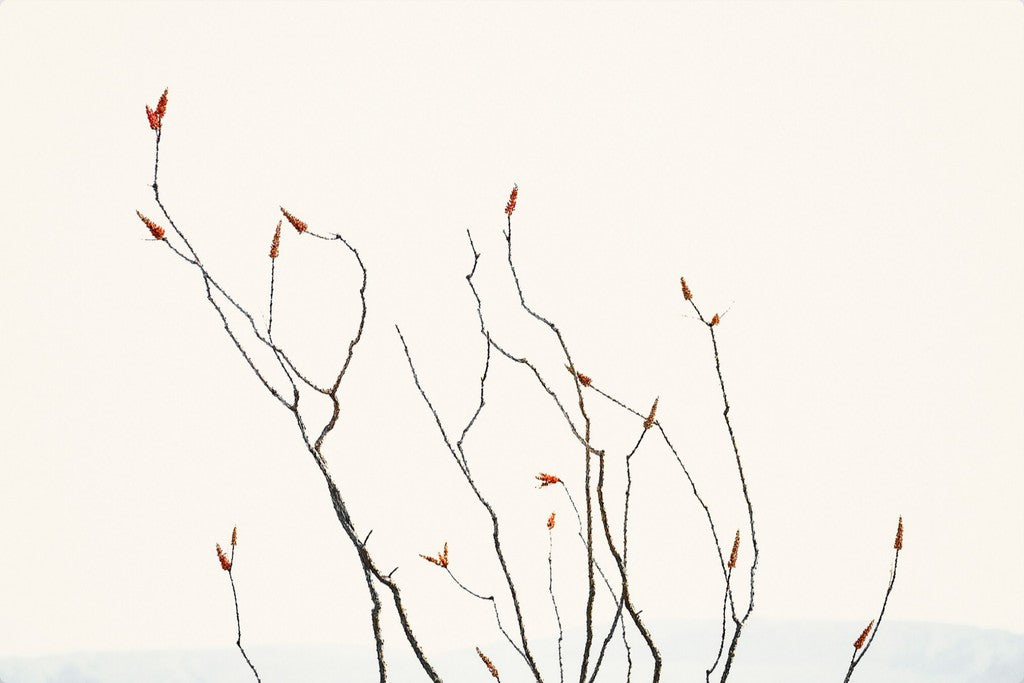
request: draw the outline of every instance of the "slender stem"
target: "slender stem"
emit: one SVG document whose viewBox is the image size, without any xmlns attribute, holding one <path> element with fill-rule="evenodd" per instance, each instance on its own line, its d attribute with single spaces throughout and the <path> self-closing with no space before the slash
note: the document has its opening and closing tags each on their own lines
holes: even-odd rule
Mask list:
<svg viewBox="0 0 1024 683">
<path fill-rule="evenodd" d="M 232 589 L 236 619 L 237 635 L 236 644 L 246 662 L 252 671 L 258 683 L 261 681 L 258 672 L 244 649 L 241 642 L 242 636 L 240 621 L 240 616 L 237 592 L 233 576 L 235 551 L 235 546 L 232 546 L 230 560 L 230 565 L 227 571 Z"/>
<path fill-rule="evenodd" d="M 548 588 L 557 622 L 559 635 L 557 643 L 560 679 L 560 683 L 564 683 L 564 670 L 562 648 L 564 636 L 562 624 L 558 607 L 553 587 L 553 530 L 549 530 L 549 550 L 548 555 L 549 581 Z"/>
<path fill-rule="evenodd" d="M 729 602 L 731 591 L 730 586 L 732 569 L 730 567 L 727 574 L 726 585 L 723 598 L 722 623 L 719 648 L 714 662 L 706 671 L 706 682 L 710 683 L 710 677 L 719 664 L 723 652 L 727 629 L 727 617 Z"/>
<path fill-rule="evenodd" d="M 662 665 L 662 658 L 659 650 L 646 626 L 640 617 L 640 613 L 635 607 L 630 597 L 627 571 L 621 554 L 617 548 L 611 532 L 605 501 L 604 492 L 605 463 L 606 457 L 602 451 L 598 455 L 599 469 L 597 489 L 598 506 L 607 544 L 618 567 L 622 583 L 622 600 L 627 611 L 647 644 L 654 661 L 652 683 L 656 683 L 660 680 Z M 636 448 L 642 440 L 647 430 L 645 429 L 638 440 Z"/>
<path fill-rule="evenodd" d="M 413 632 L 404 609 L 399 588 L 389 574 L 385 575 L 376 566 L 357 532 L 336 484 L 327 467 L 321 448 L 326 437 L 336 426 L 340 410 L 338 395 L 340 385 L 351 363 L 355 347 L 361 339 L 367 312 L 365 294 L 367 273 L 359 253 L 340 235 L 313 237 L 340 241 L 352 252 L 362 271 L 363 279 L 360 295 L 362 306 L 362 314 L 356 334 L 349 343 L 347 355 L 332 387 L 328 389 L 317 387 L 301 373 L 283 350 L 262 334 L 256 324 L 254 316 L 217 283 L 202 264 L 191 244 L 175 223 L 160 198 L 158 186 L 159 162 L 159 145 L 162 131 L 158 129 L 156 138 L 153 191 L 155 199 L 165 217 L 186 248 L 191 257 L 183 253 L 167 240 L 163 240 L 175 254 L 199 270 L 204 282 L 207 298 L 220 317 L 226 332 L 243 358 L 268 392 L 292 413 L 307 449 L 322 472 L 338 519 L 356 551 L 364 572 L 373 606 L 371 610 L 371 625 L 377 645 L 378 666 L 382 683 L 387 679 L 380 619 L 380 601 L 372 578 L 386 586 L 390 590 L 406 639 L 427 676 L 434 683 L 441 683 L 441 678 L 429 663 Z M 292 388 L 292 400 L 288 400 L 269 381 L 250 356 L 214 296 L 215 290 L 246 318 L 257 340 L 271 350 Z M 300 389 L 293 379 L 293 374 L 318 393 L 327 395 L 333 404 L 333 413 L 314 442 L 310 439 L 299 408 Z"/>
<path fill-rule="evenodd" d="M 877 618 L 874 623 L 874 628 L 864 646 L 859 652 L 855 647 L 848 670 L 844 679 L 844 683 L 849 683 L 855 668 L 867 652 L 875 637 L 882 622 L 889 598 L 892 592 L 896 578 L 900 550 L 896 548 L 890 579 L 883 601 L 881 609 Z"/>
</svg>

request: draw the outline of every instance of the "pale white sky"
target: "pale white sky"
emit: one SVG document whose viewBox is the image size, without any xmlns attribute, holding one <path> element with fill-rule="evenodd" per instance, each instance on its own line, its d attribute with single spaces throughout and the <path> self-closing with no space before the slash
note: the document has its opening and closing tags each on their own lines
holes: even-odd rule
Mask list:
<svg viewBox="0 0 1024 683">
<path fill-rule="evenodd" d="M 515 223 L 518 266 L 532 304 L 560 323 L 580 368 L 625 400 L 644 408 L 658 394 L 661 416 L 712 502 L 726 536 L 743 523 L 706 334 L 683 307 L 677 279 L 683 273 L 707 311 L 731 309 L 720 327 L 721 351 L 763 546 L 756 617 L 870 620 L 883 596 L 897 516 L 906 519 L 906 547 L 888 617 L 1024 631 L 1022 248 L 1024 215 L 1024 8 L 1020 3 L 356 4 L 10 3 L 0 5 L 0 194 L 6 237 L 0 252 L 3 376 L 0 476 L 0 653 L 224 645 L 234 638 L 230 594 L 212 548 L 240 526 L 238 577 L 247 634 L 254 642 L 366 641 L 367 601 L 357 562 L 331 511 L 324 487 L 285 412 L 263 393 L 223 334 L 193 272 L 146 236 L 133 211 L 158 214 L 151 195 L 152 139 L 142 108 L 171 88 L 162 152 L 162 196 L 212 272 L 257 312 L 266 304 L 268 242 L 282 204 L 321 231 L 340 230 L 360 248 L 370 270 L 368 329 L 350 375 L 342 423 L 326 449 L 361 529 L 371 529 L 380 564 L 402 567 L 397 574 L 430 649 L 464 646 L 492 628 L 488 608 L 458 594 L 437 570 L 416 557 L 450 542 L 453 567 L 483 591 L 499 591 L 484 518 L 451 463 L 411 382 L 392 324 L 400 323 L 445 420 L 458 429 L 474 407 L 483 350 L 464 276 L 469 266 L 468 227 L 482 252 L 481 281 L 496 335 L 560 376 L 556 348 L 512 306 L 500 235 L 508 189 L 521 186 Z M 544 519 L 556 509 L 566 621 L 579 624 L 579 556 L 564 499 L 531 486 L 538 469 L 580 483 L 580 454 L 529 376 L 496 358 L 480 429 L 467 441 L 472 461 L 507 522 L 508 545 L 537 634 L 550 634 Z M 637 601 L 652 618 L 712 617 L 720 597 L 706 529 L 669 453 L 647 443 L 635 459 L 635 535 L 629 551 Z M 348 257 L 285 233 L 274 329 L 316 373 L 328 374 L 353 318 L 355 272 Z M 620 454 L 638 426 L 595 402 L 595 443 Z M 389 614 L 389 643 L 401 641 Z"/>
</svg>

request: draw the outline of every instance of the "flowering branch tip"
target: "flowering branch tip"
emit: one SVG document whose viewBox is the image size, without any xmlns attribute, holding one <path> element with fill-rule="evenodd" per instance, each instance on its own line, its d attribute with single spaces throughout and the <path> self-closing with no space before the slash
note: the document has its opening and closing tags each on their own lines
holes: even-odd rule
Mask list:
<svg viewBox="0 0 1024 683">
<path fill-rule="evenodd" d="M 570 366 L 566 365 L 565 367 L 569 373 L 575 375 L 579 381 L 581 385 L 585 387 L 589 387 L 592 382 L 592 378 L 583 374 L 579 372 L 575 372 Z"/>
<path fill-rule="evenodd" d="M 542 488 L 547 486 L 556 484 L 561 483 L 560 478 L 554 475 L 548 474 L 543 472 L 538 474 L 535 478 L 541 482 L 537 488 Z"/>
<path fill-rule="evenodd" d="M 272 243 L 269 255 L 271 259 L 276 259 L 279 255 L 280 241 L 282 221 L 279 221 L 276 228 L 272 241 Z"/>
<path fill-rule="evenodd" d="M 282 213 L 289 222 L 300 234 L 308 230 L 308 225 L 304 222 L 297 218 L 282 207 L 280 209 Z"/>
<path fill-rule="evenodd" d="M 447 568 L 449 563 L 448 558 L 448 545 L 446 541 L 444 545 L 443 551 L 439 552 L 436 557 L 420 554 L 420 557 L 434 564 L 443 568 Z"/>
<path fill-rule="evenodd" d="M 516 208 L 516 204 L 518 192 L 517 184 L 514 184 L 514 186 L 510 193 L 509 199 L 506 205 L 505 210 L 505 214 L 510 217 Z"/>
<path fill-rule="evenodd" d="M 688 301 L 692 300 L 692 294 L 686 282 L 684 277 L 680 277 L 680 282 L 684 299 Z"/>
<path fill-rule="evenodd" d="M 737 563 L 739 546 L 740 546 L 740 532 L 738 529 L 735 535 L 734 542 L 728 564 L 728 569 L 734 569 Z"/>
<path fill-rule="evenodd" d="M 146 225 L 154 239 L 161 240 L 165 238 L 165 230 L 153 221 L 137 211 L 136 213 L 142 222 Z"/>
<path fill-rule="evenodd" d="M 900 516 L 896 535 L 894 543 L 894 548 L 898 551 L 902 550 L 903 546 L 903 534 L 904 530 L 903 527 L 902 516 Z"/>
<path fill-rule="evenodd" d="M 556 513 L 552 512 L 547 521 L 547 527 L 549 530 L 553 530 L 555 523 L 555 519 Z"/>
<path fill-rule="evenodd" d="M 499 679 L 499 673 L 497 669 L 491 660 L 477 647 L 476 650 L 481 660 L 495 679 Z"/>
<path fill-rule="evenodd" d="M 867 638 L 874 624 L 874 620 L 872 620 L 866 628 L 862 632 L 855 642 L 853 647 L 857 650 L 860 650 L 864 645 Z"/>
<path fill-rule="evenodd" d="M 650 429 L 654 425 L 655 421 L 655 417 L 658 404 L 658 398 L 656 398 L 650 410 L 649 414 L 645 420 L 643 424 L 645 430 Z"/>
<path fill-rule="evenodd" d="M 220 562 L 222 569 L 226 571 L 230 571 L 232 567 L 232 563 L 226 555 L 219 544 L 217 544 L 216 547 L 217 556 Z"/>
</svg>

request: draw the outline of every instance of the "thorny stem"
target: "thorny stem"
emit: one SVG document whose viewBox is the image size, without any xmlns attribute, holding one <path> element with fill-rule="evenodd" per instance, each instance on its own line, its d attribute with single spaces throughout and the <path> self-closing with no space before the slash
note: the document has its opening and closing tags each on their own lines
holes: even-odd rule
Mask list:
<svg viewBox="0 0 1024 683">
<path fill-rule="evenodd" d="M 275 267 L 276 259 L 272 257 L 271 262 L 270 286 L 268 321 L 268 325 L 267 329 L 268 339 L 272 339 L 273 308 L 274 302 L 275 276 Z"/>
<path fill-rule="evenodd" d="M 604 496 L 605 453 L 600 451 L 598 455 L 599 469 L 597 489 L 598 506 L 607 543 L 619 570 L 622 583 L 622 600 L 626 609 L 648 646 L 654 661 L 652 683 L 659 683 L 662 665 L 662 657 L 649 631 L 643 622 L 630 597 L 626 567 L 621 554 L 616 547 L 611 531 Z M 643 431 L 634 450 L 638 447 L 647 430 Z"/>
<path fill-rule="evenodd" d="M 617 596 L 599 562 L 595 561 L 595 569 L 602 580 L 612 599 L 617 605 L 616 614 L 609 635 L 605 638 L 591 673 L 590 681 L 593 682 L 601 665 L 608 644 L 614 632 L 614 625 L 618 623 L 627 657 L 628 664 L 627 681 L 629 680 L 632 664 L 631 650 L 626 633 L 624 621 L 618 620 L 621 614 L 622 604 L 621 596 Z M 577 536 L 586 548 L 586 542 L 583 532 L 583 525 L 579 510 L 567 486 L 564 481 L 559 481 L 573 509 L 578 522 Z"/>
<path fill-rule="evenodd" d="M 564 683 L 564 670 L 562 648 L 564 636 L 562 624 L 558 607 L 553 587 L 553 530 L 549 529 L 549 548 L 548 557 L 549 579 L 548 588 L 557 622 L 559 634 L 557 644 L 559 665 L 560 683 Z"/>
<path fill-rule="evenodd" d="M 257 683 L 261 681 L 258 672 L 242 646 L 241 640 L 242 636 L 240 622 L 240 615 L 236 588 L 233 576 L 235 550 L 235 546 L 232 545 L 229 567 L 227 571 L 233 595 L 236 619 L 237 633 L 236 645 L 240 651 L 243 657 L 255 676 Z"/>
<path fill-rule="evenodd" d="M 689 298 L 689 302 L 699 318 L 708 328 L 712 343 L 716 370 L 724 406 L 723 415 L 732 447 L 743 494 L 747 509 L 753 555 L 750 569 L 749 604 L 742 618 L 738 618 L 733 607 L 733 620 L 735 629 L 724 666 L 721 681 L 723 683 L 727 680 L 735 654 L 736 647 L 743 629 L 754 607 L 755 587 L 755 577 L 759 556 L 759 550 L 756 533 L 754 515 L 751 501 L 734 430 L 730 418 L 730 406 L 724 380 L 715 330 L 716 318 L 711 321 L 706 320 L 693 300 Z M 731 592 L 727 590 L 727 595 Z"/>
<path fill-rule="evenodd" d="M 886 610 L 887 604 L 895 583 L 898 565 L 898 561 L 900 550 L 896 549 L 889 583 L 885 594 L 880 612 L 874 623 L 874 628 L 864 646 L 859 651 L 855 648 L 853 652 L 848 670 L 844 679 L 844 683 L 849 683 L 854 670 L 866 653 L 877 634 Z"/>
<path fill-rule="evenodd" d="M 508 266 L 513 277 L 522 308 L 534 318 L 548 327 L 556 337 L 562 349 L 565 360 L 572 373 L 578 401 L 578 407 L 584 422 L 584 474 L 586 521 L 588 592 L 585 616 L 585 641 L 580 674 L 579 683 L 583 683 L 586 677 L 593 640 L 593 608 L 596 594 L 594 574 L 593 529 L 593 509 L 591 487 L 591 474 L 592 470 L 591 421 L 586 410 L 581 385 L 571 355 L 560 331 L 554 323 L 532 309 L 527 303 L 515 266 L 512 254 L 511 212 L 507 214 L 507 229 L 504 234 L 506 241 Z"/>
<path fill-rule="evenodd" d="M 449 567 L 444 568 L 455 584 L 465 592 L 478 599 L 485 601 L 490 602 L 494 612 L 497 626 L 499 630 L 514 649 L 526 662 L 526 655 L 522 648 L 519 646 L 507 631 L 502 623 L 495 596 L 486 596 L 476 592 L 469 588 L 456 577 Z"/>
<path fill-rule="evenodd" d="M 183 233 L 176 225 L 160 198 L 158 186 L 159 160 L 159 147 L 162 129 L 157 129 L 153 189 L 155 199 L 167 221 L 184 244 L 191 257 L 183 253 L 167 240 L 163 240 L 174 253 L 199 270 L 204 282 L 207 298 L 220 317 L 226 332 L 246 362 L 268 392 L 292 413 L 307 448 L 323 474 L 338 519 L 357 552 L 366 578 L 372 604 L 371 623 L 376 644 L 380 682 L 385 683 L 387 676 L 380 620 L 381 605 L 373 579 L 384 585 L 390 590 L 406 639 L 427 676 L 434 683 L 441 683 L 441 678 L 429 663 L 413 632 L 404 609 L 400 591 L 390 574 L 385 575 L 376 566 L 369 552 L 359 536 L 339 490 L 327 467 L 322 451 L 323 442 L 336 425 L 340 413 L 339 388 L 353 358 L 355 346 L 361 341 L 367 313 L 365 293 L 368 273 L 357 250 L 339 235 L 325 236 L 308 233 L 320 239 L 341 241 L 354 256 L 362 272 L 362 285 L 359 291 L 362 310 L 357 332 L 349 343 L 346 357 L 332 386 L 327 389 L 316 386 L 300 372 L 284 351 L 269 339 L 270 327 L 267 338 L 260 332 L 251 313 L 237 302 L 224 288 L 215 281 L 200 261 L 196 252 Z M 218 291 L 235 309 L 247 319 L 256 339 L 272 352 L 292 387 L 292 398 L 290 402 L 272 385 L 258 368 L 233 330 L 222 308 L 214 298 L 213 289 Z M 327 395 L 332 403 L 332 414 L 315 441 L 311 441 L 299 408 L 300 390 L 293 378 L 293 374 L 317 393 Z"/>
<path fill-rule="evenodd" d="M 730 585 L 732 569 L 728 568 L 725 591 L 724 592 L 722 614 L 722 622 L 719 648 L 714 662 L 706 671 L 706 682 L 710 683 L 710 676 L 717 667 L 720 661 L 723 652 L 727 629 L 727 616 L 731 593 L 731 589 Z"/>
<path fill-rule="evenodd" d="M 479 415 L 484 405 L 484 387 L 490 364 L 490 345 L 488 341 L 484 372 L 481 378 L 480 401 L 476 410 L 463 432 L 456 447 L 452 446 L 448 433 L 420 381 L 407 344 L 401 331 L 396 324 L 396 330 L 398 334 L 416 386 L 432 414 L 446 446 L 455 460 L 467 483 L 490 517 L 492 526 L 492 540 L 495 553 L 505 578 L 517 620 L 521 645 L 521 653 L 537 683 L 542 683 L 540 671 L 530 649 L 517 590 L 505 557 L 500 538 L 499 520 L 496 513 L 474 480 L 462 447 L 463 440 Z"/>
</svg>

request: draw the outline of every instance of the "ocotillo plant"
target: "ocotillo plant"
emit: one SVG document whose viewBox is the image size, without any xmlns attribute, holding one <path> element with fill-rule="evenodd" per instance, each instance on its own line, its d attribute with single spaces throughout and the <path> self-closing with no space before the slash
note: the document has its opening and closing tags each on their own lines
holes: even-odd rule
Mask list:
<svg viewBox="0 0 1024 683">
<path fill-rule="evenodd" d="M 707 331 L 721 399 L 723 425 L 729 438 L 738 487 L 745 505 L 746 529 L 736 530 L 728 553 L 709 503 L 657 416 L 658 397 L 643 411 L 617 397 L 579 369 L 561 328 L 529 303 L 513 257 L 513 218 L 520 195 L 515 184 L 505 204 L 504 259 L 522 311 L 549 336 L 573 382 L 569 396 L 530 358 L 517 353 L 493 333 L 475 279 L 481 255 L 468 231 L 469 271 L 465 278 L 475 305 L 484 357 L 475 411 L 459 432 L 451 430 L 431 399 L 401 328 L 394 326 L 413 382 L 435 423 L 443 444 L 490 525 L 494 560 L 502 575 L 501 599 L 510 601 L 512 614 L 502 612 L 497 592 L 470 588 L 453 568 L 447 541 L 438 552 L 419 556 L 437 567 L 467 596 L 490 604 L 496 628 L 522 661 L 521 665 L 537 683 L 554 680 L 556 663 L 558 682 L 608 680 L 617 674 L 602 668 L 612 640 L 620 639 L 628 664 L 622 680 L 632 681 L 637 663 L 628 633 L 637 632 L 649 658 L 651 681 L 662 680 L 663 653 L 631 589 L 629 550 L 633 458 L 645 439 L 660 439 L 672 454 L 705 521 L 721 572 L 722 615 L 717 652 L 709 653 L 705 679 L 727 682 L 737 657 L 742 635 L 754 608 L 759 551 L 755 511 L 730 410 L 717 337 L 723 317 L 719 312 L 707 317 L 697 305 L 688 281 L 680 277 L 682 303 Z M 369 622 L 375 641 L 379 681 L 389 678 L 381 624 L 381 586 L 390 596 L 405 639 L 426 678 L 439 683 L 443 676 L 430 662 L 411 625 L 394 572 L 381 571 L 367 543 L 370 536 L 359 531 L 322 451 L 325 442 L 337 427 L 342 403 L 341 387 L 363 335 L 367 317 L 366 289 L 369 273 L 358 250 L 339 234 L 316 232 L 298 216 L 283 208 L 270 242 L 269 295 L 266 327 L 259 325 L 251 307 L 245 306 L 215 279 L 161 199 L 159 187 L 159 151 L 169 101 L 166 89 L 155 108 L 146 107 L 147 120 L 155 135 L 152 191 L 162 222 L 136 212 L 153 239 L 196 272 L 229 340 L 270 397 L 290 413 L 298 428 L 301 444 L 321 473 L 336 516 L 362 570 L 370 600 Z M 539 488 L 560 487 L 575 514 L 576 534 L 587 558 L 579 573 L 588 593 L 581 620 L 585 632 L 581 651 L 567 653 L 554 577 L 556 513 L 548 516 L 548 592 L 558 628 L 557 663 L 543 662 L 530 642 L 530 620 L 520 601 L 521 590 L 504 549 L 499 514 L 475 476 L 464 443 L 485 407 L 492 360 L 516 365 L 535 383 L 544 402 L 551 407 L 581 453 L 581 472 L 537 473 Z M 282 252 L 282 225 L 286 220 L 302 239 L 315 239 L 350 256 L 362 279 L 358 294 L 361 312 L 344 353 L 336 361 L 336 371 L 325 381 L 302 369 L 291 353 L 274 339 L 273 320 L 276 263 Z M 607 402 L 633 422 L 636 439 L 621 461 L 626 482 L 621 501 L 621 517 L 615 517 L 609 487 L 610 452 L 592 439 L 592 418 L 587 406 L 598 401 Z M 903 542 L 902 517 L 896 535 L 893 569 L 880 613 L 857 639 L 845 679 L 847 683 L 878 632 L 896 577 L 896 565 Z M 258 682 L 259 676 L 244 649 L 233 568 L 237 531 L 232 534 L 230 558 L 217 544 L 217 556 L 231 583 L 237 626 L 236 643 Z M 325 399 L 331 414 L 322 424 L 307 424 L 299 402 Z M 749 566 L 748 590 L 736 595 L 732 578 L 741 561 Z M 500 681 L 499 666 L 477 646 L 476 651 L 488 675 Z M 599 598 L 615 608 L 609 624 L 594 615 Z M 258 362 L 253 348 L 272 359 L 277 380 Z M 567 478 L 582 487 L 582 512 L 572 493 Z M 615 567 L 602 566 L 598 554 L 610 557 Z"/>
</svg>

